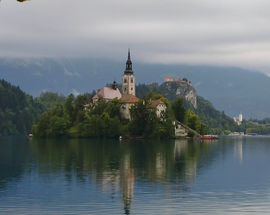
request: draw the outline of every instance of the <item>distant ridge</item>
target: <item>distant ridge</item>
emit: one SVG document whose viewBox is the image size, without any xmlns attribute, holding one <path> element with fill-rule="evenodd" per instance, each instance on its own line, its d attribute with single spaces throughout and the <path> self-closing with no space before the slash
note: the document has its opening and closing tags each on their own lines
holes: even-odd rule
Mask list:
<svg viewBox="0 0 270 215">
<path fill-rule="evenodd" d="M 231 116 L 236 116 L 242 111 L 244 118 L 256 118 L 261 119 L 265 117 L 270 117 L 270 82 L 270 78 L 264 74 L 239 68 L 229 67 L 201 66 L 175 65 L 151 64 L 146 64 L 134 62 L 134 70 L 136 74 L 137 83 L 151 83 L 155 82 L 162 83 L 164 76 L 185 77 L 192 81 L 193 86 L 196 88 L 197 93 L 210 101 L 217 109 L 226 111 L 224 112 Z M 37 96 L 43 91 L 49 91 L 62 93 L 66 95 L 72 92 L 76 92 L 80 93 L 87 92 L 103 87 L 104 83 L 109 83 L 115 80 L 119 82 L 124 69 L 125 58 L 120 62 L 101 59 L 88 59 L 84 58 L 70 59 L 55 59 L 43 58 L 41 59 L 0 59 L 0 77 L 14 84 L 19 86 L 28 93 Z"/>
</svg>

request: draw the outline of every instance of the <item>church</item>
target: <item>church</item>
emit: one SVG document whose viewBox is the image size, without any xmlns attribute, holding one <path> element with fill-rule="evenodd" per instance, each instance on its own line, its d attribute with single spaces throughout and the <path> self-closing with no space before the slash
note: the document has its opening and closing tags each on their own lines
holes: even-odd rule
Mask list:
<svg viewBox="0 0 270 215">
<path fill-rule="evenodd" d="M 93 98 L 93 102 L 96 102 L 99 98 L 103 98 L 107 101 L 111 100 L 115 98 L 119 99 L 121 104 L 121 109 L 120 111 L 122 118 L 126 119 L 130 119 L 130 107 L 134 104 L 138 102 L 139 100 L 136 96 L 136 79 L 134 73 L 132 69 L 132 63 L 130 54 L 130 50 L 128 50 L 128 58 L 126 62 L 126 68 L 123 75 L 122 76 L 122 95 L 121 93 L 117 87 L 116 81 L 115 83 L 114 81 L 111 87 L 104 87 L 98 91 L 98 92 Z"/>
<path fill-rule="evenodd" d="M 132 63 L 130 54 L 130 50 L 128 50 L 128 57 L 126 63 L 126 68 L 123 75 L 122 76 L 122 94 L 117 87 L 117 83 L 114 81 L 111 87 L 104 87 L 98 91 L 98 92 L 93 98 L 93 102 L 96 102 L 99 98 L 103 98 L 104 100 L 109 101 L 115 98 L 119 99 L 120 101 L 121 106 L 120 113 L 122 118 L 130 120 L 131 118 L 130 113 L 130 107 L 139 101 L 139 98 L 136 97 L 136 79 L 134 73 L 132 69 Z M 160 99 L 158 100 L 152 100 L 150 101 L 150 105 L 151 107 L 156 109 L 156 113 L 159 118 L 161 114 L 161 112 L 166 110 L 166 105 Z"/>
</svg>

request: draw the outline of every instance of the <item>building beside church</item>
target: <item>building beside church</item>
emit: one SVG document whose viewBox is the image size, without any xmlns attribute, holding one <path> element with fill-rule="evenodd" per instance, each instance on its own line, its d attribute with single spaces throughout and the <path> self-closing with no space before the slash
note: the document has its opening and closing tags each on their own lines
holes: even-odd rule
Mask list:
<svg viewBox="0 0 270 215">
<path fill-rule="evenodd" d="M 165 103 L 160 99 L 156 99 L 158 100 L 151 100 L 150 102 L 150 106 L 156 110 L 156 114 L 159 118 L 161 117 L 161 113 L 166 111 L 167 107 Z"/>
<path fill-rule="evenodd" d="M 93 102 L 96 102 L 99 98 L 103 98 L 104 100 L 109 101 L 115 98 L 120 99 L 121 99 L 122 96 L 118 88 L 117 87 L 117 83 L 114 81 L 111 87 L 104 87 L 98 91 L 98 93 L 92 98 Z"/>
<path fill-rule="evenodd" d="M 123 95 L 121 99 L 120 98 L 121 108 L 120 113 L 122 118 L 126 119 L 131 120 L 130 109 L 132 106 L 133 105 L 139 101 L 139 100 L 136 96 L 129 94 L 125 94 L 127 95 Z"/>
</svg>

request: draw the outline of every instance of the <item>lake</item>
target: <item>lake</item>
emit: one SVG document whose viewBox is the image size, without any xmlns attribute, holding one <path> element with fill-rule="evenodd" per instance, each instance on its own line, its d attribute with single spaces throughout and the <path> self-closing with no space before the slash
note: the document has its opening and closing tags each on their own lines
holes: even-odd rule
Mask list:
<svg viewBox="0 0 270 215">
<path fill-rule="evenodd" d="M 0 214 L 40 215 L 63 214 L 149 214 L 158 215 L 173 214 L 270 214 L 270 137 L 225 137 L 213 142 L 194 142 L 185 140 L 122 142 L 115 140 L 57 139 L 40 140 L 14 136 L 14 137 L 0 137 Z"/>
</svg>

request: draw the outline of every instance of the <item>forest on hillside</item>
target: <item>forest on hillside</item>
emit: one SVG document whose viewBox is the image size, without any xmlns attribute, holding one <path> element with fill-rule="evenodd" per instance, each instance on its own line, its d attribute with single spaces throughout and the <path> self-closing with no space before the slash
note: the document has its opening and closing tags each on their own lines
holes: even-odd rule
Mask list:
<svg viewBox="0 0 270 215">
<path fill-rule="evenodd" d="M 39 103 L 34 100 L 32 96 L 24 93 L 19 87 L 13 86 L 9 83 L 3 80 L 0 80 L 0 135 L 22 134 L 26 134 L 31 132 L 31 128 L 34 122 L 38 120 L 41 113 L 45 110 L 43 106 Z"/>
</svg>

